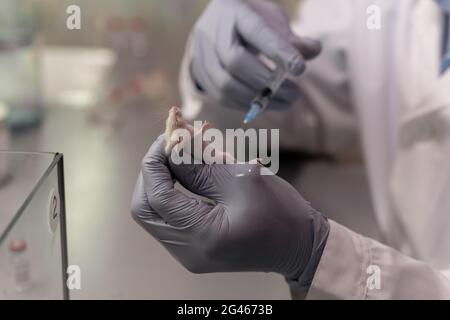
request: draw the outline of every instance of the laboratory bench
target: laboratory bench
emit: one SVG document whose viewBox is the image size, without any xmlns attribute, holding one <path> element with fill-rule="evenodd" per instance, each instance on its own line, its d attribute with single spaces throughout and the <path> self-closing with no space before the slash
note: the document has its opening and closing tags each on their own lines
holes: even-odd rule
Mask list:
<svg viewBox="0 0 450 320">
<path fill-rule="evenodd" d="M 198 275 L 188 272 L 155 240 L 134 222 L 130 214 L 130 202 L 142 158 L 155 138 L 163 131 L 169 103 L 159 104 L 135 103 L 119 111 L 120 124 L 96 120 L 91 109 L 52 107 L 46 108 L 42 123 L 36 128 L 12 135 L 11 144 L 13 150 L 56 152 L 64 154 L 65 204 L 66 212 L 68 264 L 79 266 L 81 271 L 81 288 L 69 291 L 72 299 L 280 299 L 289 299 L 289 290 L 282 277 L 274 274 L 258 273 L 222 273 Z M 369 236 L 377 237 L 376 224 L 372 213 L 366 177 L 362 163 L 339 164 L 330 160 L 304 161 L 292 156 L 281 159 L 280 174 L 294 185 L 313 206 L 329 217 Z"/>
</svg>

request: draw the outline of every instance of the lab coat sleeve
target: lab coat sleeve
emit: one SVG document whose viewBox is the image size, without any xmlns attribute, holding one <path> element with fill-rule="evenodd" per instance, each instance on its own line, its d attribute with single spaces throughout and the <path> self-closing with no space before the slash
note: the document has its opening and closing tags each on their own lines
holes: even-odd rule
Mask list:
<svg viewBox="0 0 450 320">
<path fill-rule="evenodd" d="M 292 29 L 297 34 L 306 35 L 320 39 L 324 49 L 319 57 L 307 63 L 307 70 L 298 80 L 301 96 L 288 111 L 266 111 L 257 118 L 252 124 L 257 128 L 280 129 L 280 146 L 284 149 L 295 151 L 299 150 L 317 152 L 332 152 L 341 151 L 355 144 L 357 140 L 355 119 L 348 82 L 348 74 L 346 60 L 346 53 L 349 43 L 351 24 L 351 8 L 349 0 L 341 0 L 336 3 L 325 0 L 309 1 L 299 8 L 302 16 L 292 22 Z M 216 104 L 196 88 L 191 78 L 190 67 L 192 52 L 191 40 L 189 39 L 182 63 L 179 81 L 183 113 L 188 120 L 207 120 L 213 127 L 223 130 L 227 128 L 235 128 L 237 124 L 242 123 L 245 112 L 228 108 Z"/>
<path fill-rule="evenodd" d="M 317 269 L 311 286 L 307 295 L 307 299 L 321 299 L 325 298 L 340 299 L 450 299 L 450 280 L 441 272 L 420 261 L 411 258 L 374 240 L 362 236 L 330 220 L 330 234 L 320 262 Z M 301 293 L 297 294 L 295 285 L 291 284 L 291 290 L 293 298 L 300 297 Z"/>
</svg>

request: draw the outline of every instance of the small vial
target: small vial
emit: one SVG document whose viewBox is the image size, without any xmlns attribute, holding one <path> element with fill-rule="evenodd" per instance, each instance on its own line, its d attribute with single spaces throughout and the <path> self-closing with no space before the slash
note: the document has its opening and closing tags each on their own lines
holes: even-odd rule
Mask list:
<svg viewBox="0 0 450 320">
<path fill-rule="evenodd" d="M 15 289 L 20 292 L 26 291 L 31 287 L 30 264 L 29 260 L 27 256 L 27 241 L 20 239 L 10 241 L 9 245 L 9 249 L 11 257 L 11 261 L 13 272 L 13 278 Z"/>
</svg>

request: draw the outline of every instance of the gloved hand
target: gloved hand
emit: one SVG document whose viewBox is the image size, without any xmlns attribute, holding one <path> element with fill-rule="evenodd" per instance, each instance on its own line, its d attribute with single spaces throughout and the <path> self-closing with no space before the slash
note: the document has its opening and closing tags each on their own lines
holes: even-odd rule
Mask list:
<svg viewBox="0 0 450 320">
<path fill-rule="evenodd" d="M 173 256 L 190 271 L 196 273 L 242 271 L 253 271 L 276 272 L 283 275 L 289 280 L 298 282 L 300 286 L 309 286 L 311 282 L 325 245 L 329 230 L 328 220 L 312 208 L 290 184 L 275 175 L 259 175 L 260 164 L 206 165 L 172 164 L 164 152 L 165 140 L 161 135 L 152 146 L 142 162 L 142 167 L 133 196 L 132 207 L 132 214 L 136 221 L 164 245 Z M 174 178 L 192 192 L 210 199 L 215 203 L 210 203 L 192 198 L 174 187 Z"/>
<path fill-rule="evenodd" d="M 300 75 L 305 69 L 305 60 L 313 58 L 319 54 L 321 49 L 320 42 L 307 38 L 298 37 L 292 33 L 287 16 L 278 5 L 266 0 L 212 0 L 196 24 L 192 32 L 193 57 L 191 63 L 191 76 L 198 87 L 202 90 L 218 104 L 242 110 L 247 110 L 252 99 L 272 83 L 275 77 L 274 72 L 258 59 L 258 54 L 262 54 L 291 75 L 296 76 Z M 275 109 L 284 109 L 290 106 L 297 98 L 299 94 L 296 84 L 290 80 L 286 80 L 271 101 L 268 108 Z"/>
</svg>

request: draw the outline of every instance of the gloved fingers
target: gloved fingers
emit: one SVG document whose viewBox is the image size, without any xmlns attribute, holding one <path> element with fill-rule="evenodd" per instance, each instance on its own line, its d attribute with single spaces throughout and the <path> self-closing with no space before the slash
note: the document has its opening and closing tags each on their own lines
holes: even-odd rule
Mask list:
<svg viewBox="0 0 450 320">
<path fill-rule="evenodd" d="M 237 177 L 251 175 L 258 175 L 262 166 L 255 160 L 251 163 L 217 164 L 219 163 L 207 164 L 200 164 L 196 165 L 192 164 L 175 164 L 169 160 L 169 166 L 177 181 L 189 191 L 198 195 L 206 197 L 219 203 L 224 203 L 224 188 L 227 188 L 230 182 Z"/>
<path fill-rule="evenodd" d="M 193 193 L 201 196 L 206 197 L 219 203 L 223 203 L 222 187 L 228 183 L 233 178 L 233 174 L 229 170 L 228 166 L 224 164 L 176 164 L 169 160 L 169 166 L 177 181 L 188 190 Z"/>
<path fill-rule="evenodd" d="M 277 32 L 270 26 L 269 22 L 265 21 L 262 16 L 247 7 L 248 6 L 243 5 L 241 10 L 239 10 L 236 25 L 238 31 L 246 43 L 250 44 L 254 48 L 281 66 L 293 76 L 298 76 L 305 70 L 305 62 L 299 50 L 291 43 L 289 38 Z"/>
<path fill-rule="evenodd" d="M 131 210 L 134 220 L 153 236 L 158 240 L 171 239 L 173 240 L 177 235 L 177 229 L 165 222 L 161 217 L 149 204 L 143 182 L 142 172 L 140 172 L 134 191 L 132 201 Z M 179 241 L 182 239 L 176 239 Z"/>
<path fill-rule="evenodd" d="M 150 207 L 147 196 L 145 192 L 143 181 L 142 172 L 140 172 L 136 183 L 132 198 L 131 208 L 131 212 L 133 217 L 138 223 L 155 222 L 163 222 L 162 218 L 158 214 L 154 209 Z"/>
<path fill-rule="evenodd" d="M 213 209 L 213 206 L 197 199 L 191 198 L 180 191 L 175 189 L 174 182 L 168 167 L 168 162 L 164 150 L 165 144 L 165 140 L 162 134 L 154 143 L 147 154 L 144 158 L 142 164 L 142 171 L 143 183 L 150 207 L 154 209 L 165 222 L 175 227 L 186 228 L 194 226 L 202 223 L 202 219 Z"/>
<path fill-rule="evenodd" d="M 165 152 L 164 153 L 165 143 L 166 143 L 164 134 L 160 134 L 157 138 L 153 143 L 144 157 L 142 161 L 142 171 L 143 177 L 146 170 L 146 164 L 149 163 L 158 163 L 167 164 L 167 158 Z M 145 184 L 145 179 L 144 182 Z"/>
<path fill-rule="evenodd" d="M 269 87 L 275 79 L 275 75 L 274 71 L 269 69 L 256 55 L 240 45 L 237 45 L 227 51 L 219 50 L 218 53 L 221 63 L 231 75 L 252 89 L 255 96 L 261 92 L 265 88 Z M 274 99 L 278 99 L 284 106 L 288 106 L 299 97 L 299 90 L 296 84 L 291 79 L 286 79 L 279 88 Z"/>
<path fill-rule="evenodd" d="M 205 52 L 204 47 L 201 42 L 202 41 L 197 39 L 196 41 L 193 41 L 194 53 L 193 58 L 191 62 L 190 69 L 191 76 L 196 84 L 204 91 L 212 97 L 216 101 L 221 98 L 221 93 L 219 89 L 215 86 L 210 77 L 207 71 L 209 67 L 205 66 L 206 55 L 210 52 Z"/>
<path fill-rule="evenodd" d="M 217 205 L 205 219 L 204 223 L 193 228 L 181 228 L 175 227 L 162 223 L 153 223 L 143 226 L 146 230 L 162 244 L 178 262 L 191 272 L 198 273 L 228 271 L 222 262 L 211 259 L 210 252 L 215 243 L 219 242 L 224 231 L 226 232 L 228 225 L 228 221 L 224 206 Z"/>
<path fill-rule="evenodd" d="M 226 50 L 217 49 L 217 52 L 221 63 L 231 74 L 257 92 L 261 91 L 265 87 L 269 86 L 270 84 L 275 78 L 274 72 L 267 67 L 256 55 L 248 50 L 240 44 L 236 44 Z M 219 46 L 222 44 L 216 44 Z"/>
<path fill-rule="evenodd" d="M 195 51 L 194 58 L 191 64 L 191 73 L 196 82 L 209 94 L 220 103 L 236 109 L 246 110 L 250 102 L 255 95 L 255 91 L 234 77 L 223 67 L 213 46 L 206 41 L 202 41 L 194 41 L 194 49 Z"/>
<path fill-rule="evenodd" d="M 140 175 L 133 195 L 132 210 L 133 217 L 139 225 L 163 245 L 172 255 L 176 259 L 189 270 L 193 272 L 209 272 L 219 270 L 220 265 L 216 266 L 207 254 L 209 245 L 215 243 L 220 236 L 221 230 L 226 229 L 227 223 L 227 219 L 224 206 L 218 205 L 211 208 L 211 210 L 200 223 L 194 220 L 186 219 L 177 223 L 164 221 L 148 204 L 147 197 L 143 186 L 142 175 Z"/>
<path fill-rule="evenodd" d="M 295 36 L 297 35 L 293 34 L 291 36 L 291 41 L 295 47 L 299 50 L 305 60 L 310 60 L 318 56 L 322 50 L 322 45 L 320 41 L 307 37 Z"/>
<path fill-rule="evenodd" d="M 202 221 L 187 218 L 174 222 L 172 218 L 166 221 L 149 205 L 143 182 L 142 174 L 140 172 L 133 195 L 132 206 L 132 214 L 135 221 L 157 240 L 181 263 L 190 270 L 196 272 L 201 270 L 210 271 L 217 269 L 204 253 L 207 252 L 208 244 L 213 243 L 220 236 L 220 232 L 227 224 L 226 214 L 223 206 L 219 205 L 212 207 L 209 212 Z"/>
<path fill-rule="evenodd" d="M 167 243 L 176 243 L 180 245 L 188 245 L 192 240 L 191 234 L 188 230 L 188 226 L 182 227 L 178 226 L 174 226 L 160 218 L 147 218 L 144 216 L 133 215 L 133 217 L 138 224 L 142 227 L 156 239 L 164 244 Z"/>
</svg>

